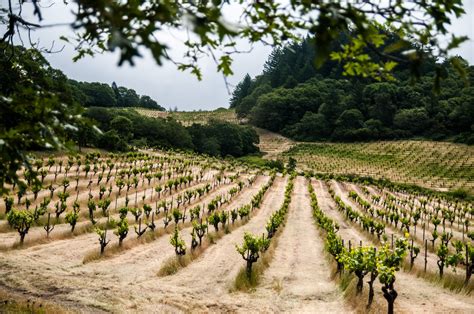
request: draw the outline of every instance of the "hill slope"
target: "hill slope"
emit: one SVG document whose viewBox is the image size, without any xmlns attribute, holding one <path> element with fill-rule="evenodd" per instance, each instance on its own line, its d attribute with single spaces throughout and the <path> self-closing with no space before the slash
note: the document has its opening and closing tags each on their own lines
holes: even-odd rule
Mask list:
<svg viewBox="0 0 474 314">
<path fill-rule="evenodd" d="M 199 124 L 207 124 L 211 119 L 229 122 L 234 123 L 238 123 L 239 121 L 233 109 L 225 109 L 221 108 L 211 111 L 182 111 L 172 112 L 155 110 L 140 108 L 134 108 L 137 112 L 145 116 L 157 118 L 164 118 L 171 117 L 182 124 L 186 126 L 190 126 L 194 123 Z"/>
<path fill-rule="evenodd" d="M 364 176 L 369 176 L 380 179 L 384 178 L 396 182 L 414 184 L 433 189 L 446 190 L 461 188 L 474 193 L 474 147 L 466 145 L 443 142 L 421 141 L 382 141 L 367 143 L 308 143 L 296 145 L 283 155 L 295 158 L 302 169 L 311 170 L 318 173 L 337 174 L 354 174 Z"/>
<path fill-rule="evenodd" d="M 253 125 L 279 133 L 296 140 L 305 141 L 356 141 L 405 139 L 419 137 L 435 140 L 447 139 L 467 143 L 474 143 L 474 68 L 461 58 L 454 58 L 459 66 L 455 68 L 447 63 L 437 63 L 433 60 L 426 60 L 416 81 L 407 67 L 401 64 L 397 65 L 394 70 L 395 81 L 381 81 L 380 79 L 358 78 L 344 76 L 342 66 L 335 62 L 329 62 L 321 68 L 314 68 L 315 46 L 309 38 L 299 43 L 293 43 L 282 49 L 275 49 L 266 62 L 262 74 L 252 78 L 246 75 L 233 92 L 230 107 L 235 109 L 238 116 L 248 118 Z M 433 78 L 441 69 L 444 73 L 439 92 L 434 91 L 435 85 Z M 461 67 L 466 74 L 463 80 L 456 71 Z"/>
<path fill-rule="evenodd" d="M 474 194 L 474 147 L 469 145 L 446 142 L 405 140 L 401 141 L 381 141 L 365 143 L 311 143 L 294 141 L 280 134 L 256 127 L 254 128 L 259 136 L 259 147 L 264 159 L 286 159 L 292 157 L 297 159 L 299 169 L 313 171 L 317 173 L 338 174 L 353 174 L 361 176 L 369 176 L 379 179 L 388 179 L 395 182 L 413 184 L 433 189 L 446 191 L 460 188 Z M 183 124 L 188 125 L 193 122 L 203 124 L 212 119 L 234 122 L 238 120 L 233 110 L 205 112 L 181 112 L 165 113 L 151 110 L 135 109 L 142 114 L 149 116 L 162 117 L 171 116 Z"/>
</svg>

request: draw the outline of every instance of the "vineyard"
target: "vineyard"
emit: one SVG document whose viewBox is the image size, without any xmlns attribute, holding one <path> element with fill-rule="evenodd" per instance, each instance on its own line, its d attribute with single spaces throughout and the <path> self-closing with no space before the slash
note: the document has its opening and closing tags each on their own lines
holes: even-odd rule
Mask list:
<svg viewBox="0 0 474 314">
<path fill-rule="evenodd" d="M 474 175 L 474 150 L 472 146 L 451 143 L 422 141 L 392 141 L 388 142 L 354 143 L 330 143 L 300 144 L 290 149 L 285 155 L 295 158 L 303 169 L 313 171 L 317 173 L 336 174 L 356 174 L 381 179 L 388 179 L 395 182 L 414 184 L 432 189 L 443 190 L 463 189 L 470 192 L 474 192 L 474 183 L 472 179 Z"/>
<path fill-rule="evenodd" d="M 323 310 L 327 312 L 474 312 L 474 278 L 474 208 L 470 202 L 441 195 L 359 182 L 355 178 L 351 182 L 300 174 L 283 174 L 249 167 L 235 160 L 224 160 L 187 153 L 145 151 L 122 154 L 99 153 L 41 158 L 32 161 L 32 169 L 24 169 L 18 174 L 22 179 L 19 184 L 10 186 L 0 205 L 0 298 L 5 309 L 41 312 L 102 312 L 112 311 L 159 312 L 215 311 L 222 312 L 317 312 Z"/>
<path fill-rule="evenodd" d="M 213 111 L 187 111 L 167 112 L 155 110 L 139 108 L 134 108 L 138 113 L 149 117 L 160 118 L 164 118 L 171 117 L 182 124 L 186 126 L 190 126 L 194 123 L 199 124 L 207 124 L 210 119 L 212 119 L 234 123 L 238 123 L 239 121 L 235 114 L 235 111 L 231 109 L 225 109 L 221 108 Z"/>
<path fill-rule="evenodd" d="M 0 163 L 0 313 L 389 313 L 474 313 L 474 62 L 471 44 L 473 1 L 131 1 L 32 1 L 3 1 L 0 5 Z M 194 84 L 182 75 L 194 77 Z"/>
</svg>

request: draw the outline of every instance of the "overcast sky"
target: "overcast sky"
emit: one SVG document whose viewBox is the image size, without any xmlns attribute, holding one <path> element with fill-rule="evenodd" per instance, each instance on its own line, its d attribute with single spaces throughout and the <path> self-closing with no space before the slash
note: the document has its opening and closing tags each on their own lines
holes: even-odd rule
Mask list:
<svg viewBox="0 0 474 314">
<path fill-rule="evenodd" d="M 112 52 L 92 57 L 86 57 L 74 63 L 71 58 L 76 54 L 72 46 L 66 45 L 61 53 L 46 55 L 52 66 L 61 70 L 70 78 L 82 81 L 97 81 L 110 84 L 114 81 L 119 85 L 135 89 L 140 94 L 149 95 L 166 108 L 177 106 L 179 110 L 206 110 L 221 107 L 228 107 L 229 97 L 222 75 L 216 72 L 216 64 L 209 58 L 200 60 L 204 80 L 199 81 L 187 72 L 178 71 L 173 64 L 168 63 L 160 67 L 149 54 L 144 54 L 144 58 L 136 59 L 135 66 L 124 65 L 120 67 L 117 66 L 118 56 Z M 252 52 L 245 54 L 235 54 L 233 67 L 234 75 L 227 79 L 230 84 L 236 85 L 247 72 L 253 77 L 261 72 L 265 61 L 271 51 L 271 47 L 259 45 L 254 45 Z M 470 63 L 474 65 L 474 0 L 464 0 L 465 9 L 467 14 L 458 20 L 454 20 L 450 30 L 459 35 L 468 35 L 471 39 L 465 43 L 455 53 L 467 59 Z M 71 21 L 71 16 L 62 4 L 62 1 L 58 1 L 51 7 L 42 11 L 47 24 Z M 58 43 L 58 47 L 64 45 L 58 40 L 59 36 L 72 32 L 68 27 L 55 27 L 41 30 L 33 34 L 33 38 L 41 38 L 42 46 L 49 46 L 54 39 Z M 180 56 L 183 51 L 178 39 L 179 34 L 165 34 L 171 45 L 171 55 Z M 245 50 L 250 47 L 242 41 L 239 48 Z M 1 7 L 6 7 L 7 0 L 0 0 Z M 43 7 L 52 0 L 42 1 Z M 229 14 L 235 16 L 235 10 Z"/>
</svg>

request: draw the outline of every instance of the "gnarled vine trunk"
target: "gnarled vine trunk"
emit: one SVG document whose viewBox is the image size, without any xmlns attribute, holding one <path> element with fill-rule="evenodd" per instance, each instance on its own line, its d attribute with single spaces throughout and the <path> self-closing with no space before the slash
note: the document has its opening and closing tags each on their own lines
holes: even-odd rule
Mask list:
<svg viewBox="0 0 474 314">
<path fill-rule="evenodd" d="M 394 288 L 393 286 L 394 282 L 393 280 L 393 282 L 387 285 L 387 284 L 382 287 L 383 294 L 385 299 L 387 300 L 388 306 L 387 313 L 389 314 L 393 314 L 394 312 L 394 303 L 398 295 L 398 294 Z"/>
</svg>

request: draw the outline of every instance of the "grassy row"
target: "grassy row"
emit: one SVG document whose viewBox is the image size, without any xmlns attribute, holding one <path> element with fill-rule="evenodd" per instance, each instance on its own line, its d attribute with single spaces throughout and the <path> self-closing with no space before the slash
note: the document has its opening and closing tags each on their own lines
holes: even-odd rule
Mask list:
<svg viewBox="0 0 474 314">
<path fill-rule="evenodd" d="M 402 264 L 404 270 L 417 276 L 417 277 L 425 279 L 442 287 L 458 293 L 463 293 L 470 294 L 474 289 L 474 283 L 472 280 L 467 284 L 465 284 L 464 280 L 460 274 L 447 273 L 441 278 L 438 273 L 428 268 L 426 271 L 421 266 L 411 263 L 409 257 L 407 257 Z M 380 238 L 380 236 L 375 236 L 371 229 L 364 227 L 360 217 L 363 217 L 360 211 L 352 209 L 349 205 L 345 204 L 339 197 L 335 195 L 334 191 L 330 189 L 330 194 L 337 205 L 337 209 L 342 213 L 346 215 L 346 219 L 350 220 L 351 224 L 355 226 L 357 230 L 364 232 L 371 242 L 378 244 L 383 244 L 383 242 Z M 412 239 L 412 243 L 408 248 L 409 252 L 416 254 L 414 258 L 423 258 L 417 253 L 413 253 L 414 249 L 419 249 L 421 254 L 421 248 L 417 248 Z M 403 236 L 403 232 L 399 232 L 395 227 L 394 234 L 399 234 L 399 238 Z M 384 229 L 382 238 L 388 239 L 387 230 Z M 428 251 L 437 253 L 437 250 L 433 250 L 430 245 Z M 355 213 L 355 215 L 351 217 L 351 213 Z M 371 219 L 375 221 L 379 221 L 379 219 Z M 386 228 L 394 228 L 389 226 Z"/>
<path fill-rule="evenodd" d="M 292 174 L 286 187 L 282 206 L 272 214 L 266 225 L 267 237 L 265 237 L 265 233 L 260 237 L 247 233 L 244 236 L 244 242 L 241 248 L 237 246 L 237 251 L 241 254 L 244 259 L 250 255 L 258 257 L 251 266 L 250 272 L 245 266 L 241 268 L 234 281 L 234 289 L 247 292 L 252 290 L 260 283 L 262 275 L 269 265 L 274 255 L 275 250 L 278 244 L 278 238 L 281 233 L 282 227 L 286 222 L 288 209 L 291 201 L 291 197 L 294 186 L 293 182 L 296 175 Z"/>
<path fill-rule="evenodd" d="M 235 222 L 225 224 L 224 229 L 212 232 L 207 231 L 206 237 L 199 246 L 191 250 L 187 250 L 186 254 L 182 256 L 177 255 L 170 258 L 164 262 L 157 274 L 161 277 L 172 275 L 178 272 L 182 268 L 186 267 L 196 259 L 210 246 L 216 243 L 216 241 L 225 235 L 246 224 L 252 217 L 257 212 L 254 210 L 260 208 L 260 206 L 266 193 L 273 184 L 276 175 L 273 173 L 269 181 L 254 195 L 249 203 L 240 207 L 236 212 L 240 212 L 241 209 L 251 208 L 251 212 L 246 216 Z M 206 230 L 208 225 L 206 224 Z"/>
<path fill-rule="evenodd" d="M 320 209 L 314 189 L 310 181 L 308 183 L 308 188 L 311 200 L 311 205 L 315 222 L 320 229 L 322 234 L 325 238 L 325 248 L 328 255 L 328 259 L 331 264 L 334 265 L 334 274 L 340 276 L 334 276 L 334 279 L 338 282 L 340 287 L 347 302 L 351 304 L 352 308 L 356 309 L 356 312 L 373 313 L 379 313 L 384 311 L 382 305 L 379 300 L 374 300 L 369 309 L 364 300 L 357 292 L 357 281 L 355 276 L 348 272 L 344 272 L 344 266 L 339 257 L 344 251 L 344 241 L 337 233 L 339 229 L 339 225 L 329 217 Z M 365 292 L 363 295 L 366 297 Z"/>
</svg>

